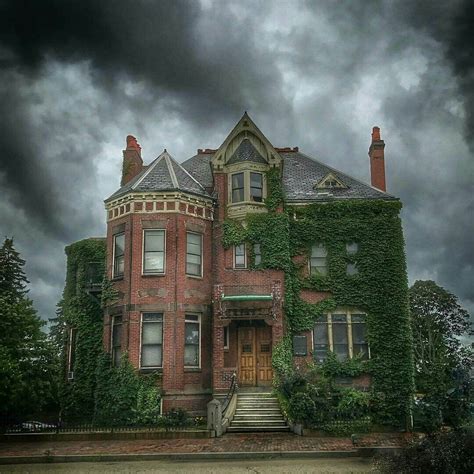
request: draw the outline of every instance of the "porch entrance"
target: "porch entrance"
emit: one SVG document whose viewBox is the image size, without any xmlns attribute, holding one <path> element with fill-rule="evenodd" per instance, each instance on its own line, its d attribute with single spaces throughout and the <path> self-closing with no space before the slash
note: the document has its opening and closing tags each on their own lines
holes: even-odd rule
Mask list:
<svg viewBox="0 0 474 474">
<path fill-rule="evenodd" d="M 272 382 L 272 327 L 265 325 L 260 326 L 240 326 L 238 329 L 238 360 L 239 368 L 238 372 L 239 376 L 239 385 L 244 386 L 270 386 Z"/>
</svg>

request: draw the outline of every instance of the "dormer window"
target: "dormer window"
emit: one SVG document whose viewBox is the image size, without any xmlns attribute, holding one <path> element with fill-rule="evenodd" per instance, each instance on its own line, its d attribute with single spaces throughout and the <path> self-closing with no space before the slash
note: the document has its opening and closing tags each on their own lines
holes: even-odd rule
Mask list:
<svg viewBox="0 0 474 474">
<path fill-rule="evenodd" d="M 330 173 L 324 177 L 320 182 L 315 185 L 315 188 L 322 189 L 338 189 L 336 188 L 343 189 L 348 187 L 337 177 L 332 173 Z"/>
<path fill-rule="evenodd" d="M 240 202 L 244 201 L 244 173 L 242 172 L 240 173 L 236 173 L 232 175 L 232 201 L 233 203 Z"/>
</svg>

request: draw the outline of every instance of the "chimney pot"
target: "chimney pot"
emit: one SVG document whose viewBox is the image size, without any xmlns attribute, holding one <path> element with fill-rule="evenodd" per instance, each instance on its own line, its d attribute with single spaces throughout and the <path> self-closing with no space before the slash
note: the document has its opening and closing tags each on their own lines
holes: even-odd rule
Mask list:
<svg viewBox="0 0 474 474">
<path fill-rule="evenodd" d="M 378 126 L 374 126 L 372 130 L 372 142 L 379 141 L 381 140 L 380 132 L 380 128 Z"/>
</svg>

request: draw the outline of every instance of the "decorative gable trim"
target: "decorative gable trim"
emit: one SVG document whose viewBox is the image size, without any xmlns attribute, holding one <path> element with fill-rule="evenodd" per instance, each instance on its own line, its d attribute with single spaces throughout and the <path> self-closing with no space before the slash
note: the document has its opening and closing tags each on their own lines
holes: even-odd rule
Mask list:
<svg viewBox="0 0 474 474">
<path fill-rule="evenodd" d="M 211 163 L 214 170 L 223 170 L 233 153 L 244 139 L 249 139 L 270 167 L 276 167 L 281 165 L 282 159 L 278 152 L 250 118 L 246 111 L 237 124 L 224 141 L 212 157 Z"/>
</svg>

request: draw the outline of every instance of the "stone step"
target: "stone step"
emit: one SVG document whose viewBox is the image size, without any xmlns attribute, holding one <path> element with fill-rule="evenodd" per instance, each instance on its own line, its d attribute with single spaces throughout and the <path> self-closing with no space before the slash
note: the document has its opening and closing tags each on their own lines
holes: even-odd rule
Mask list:
<svg viewBox="0 0 474 474">
<path fill-rule="evenodd" d="M 235 427 L 231 426 L 227 428 L 227 432 L 243 433 L 254 432 L 287 432 L 291 429 L 287 426 L 278 427 L 272 426 L 263 426 L 241 427 Z"/>
<path fill-rule="evenodd" d="M 231 426 L 262 426 L 260 425 L 267 426 L 286 426 L 286 422 L 284 420 L 280 420 L 276 419 L 278 420 L 233 420 L 230 425 Z"/>
<path fill-rule="evenodd" d="M 234 418 L 235 421 L 237 419 L 242 420 L 242 419 L 249 420 L 254 420 L 252 419 L 258 420 L 262 419 L 269 420 L 277 418 L 280 420 L 283 420 L 283 417 L 281 413 L 235 413 Z"/>
<path fill-rule="evenodd" d="M 279 409 L 275 408 L 276 409 L 238 409 L 234 412 L 240 414 L 256 415 L 260 414 L 264 415 L 271 414 L 281 414 L 281 412 Z"/>
</svg>

